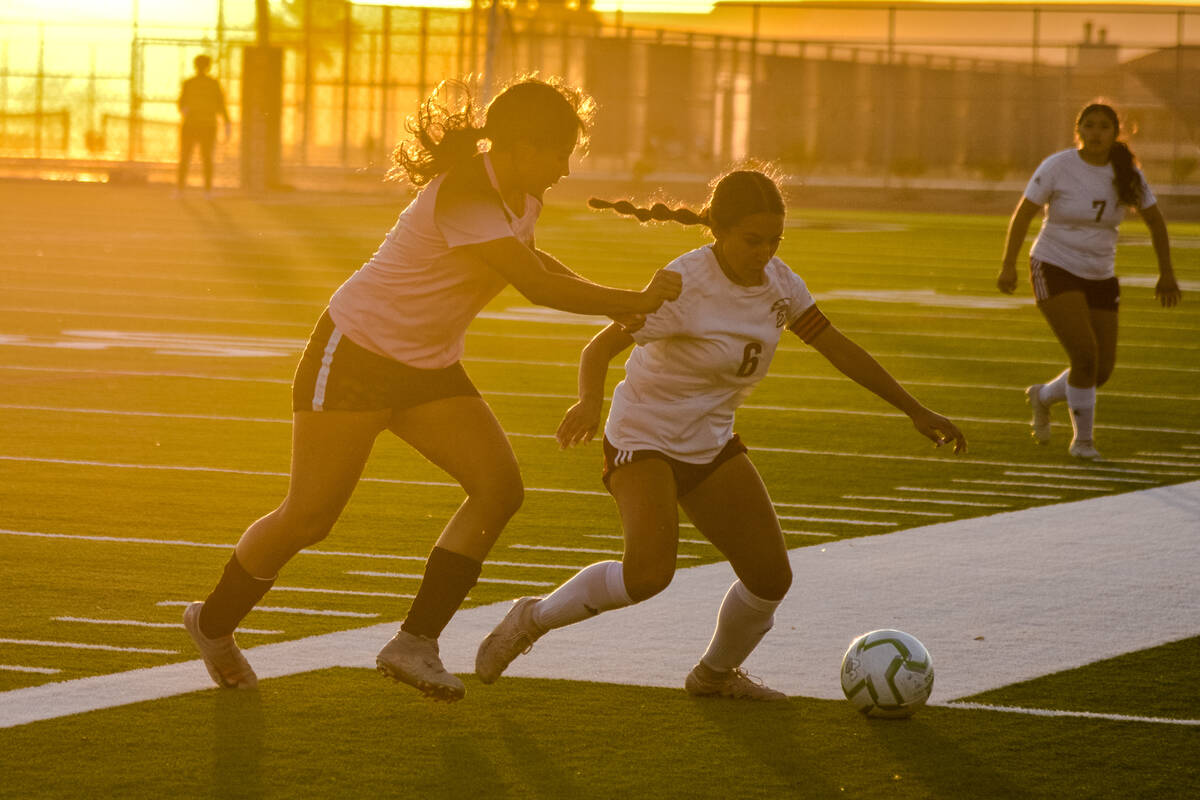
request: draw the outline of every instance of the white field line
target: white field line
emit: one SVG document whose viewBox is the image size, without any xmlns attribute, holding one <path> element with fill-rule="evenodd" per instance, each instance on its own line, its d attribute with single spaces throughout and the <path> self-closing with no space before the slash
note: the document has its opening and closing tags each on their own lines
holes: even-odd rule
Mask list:
<svg viewBox="0 0 1200 800">
<path fill-rule="evenodd" d="M 270 592 L 289 592 L 323 594 L 342 596 L 377 597 L 399 599 L 411 599 L 416 596 L 412 594 L 381 592 L 375 592 L 351 590 L 343 590 L 307 587 L 281 586 L 271 586 Z"/>
<path fill-rule="evenodd" d="M 1189 454 L 1177 453 L 1161 452 L 1141 451 L 1135 455 L 1153 457 L 1162 457 L 1175 459 L 1200 460 L 1200 454 Z"/>
<path fill-rule="evenodd" d="M 380 571 L 348 570 L 345 574 L 350 575 L 399 579 L 409 579 L 422 580 L 424 575 L 387 572 Z M 552 582 L 531 581 L 523 580 L 487 578 L 481 577 L 477 579 L 479 583 L 485 583 L 526 586 L 554 586 L 558 584 Z"/>
<path fill-rule="evenodd" d="M 0 306 L 0 311 L 15 313 L 65 315 L 110 318 L 151 319 L 163 321 L 200 322 L 218 325 L 228 324 L 277 325 L 311 329 L 315 321 L 315 316 L 323 306 L 322 302 L 275 299 L 194 297 L 148 293 L 116 293 L 81 289 L 74 292 L 91 296 L 108 296 L 230 302 L 254 302 L 259 305 L 300 305 L 313 309 L 314 320 L 292 322 L 254 318 L 202 317 L 173 314 L 149 314 L 102 310 L 84 310 L 77 308 L 52 308 L 29 306 Z M 587 326 L 599 329 L 607 324 L 608 320 L 584 315 L 567 315 L 560 312 L 545 313 L 546 309 L 514 307 L 500 312 L 481 312 L 477 318 L 507 322 Z M 842 327 L 843 332 L 855 336 L 868 335 L 907 336 L 943 339 L 946 334 L 941 332 Z M 1047 336 L 989 336 L 955 333 L 954 338 L 962 340 L 996 341 L 1056 345 L 1055 339 Z M 1180 344 L 1121 342 L 1123 348 L 1194 350 L 1200 346 Z M 533 334 L 509 334 L 494 331 L 491 336 L 513 338 L 546 338 Z M 292 285 L 266 281 L 246 281 L 271 285 Z M 61 288 L 41 291 L 62 292 Z"/>
<path fill-rule="evenodd" d="M 554 552 L 578 553 L 617 556 L 621 556 L 623 551 L 617 551 L 604 549 L 584 548 L 544 545 L 537 545 L 516 543 L 507 545 L 508 548 L 524 550 Z M 701 557 L 693 554 L 678 554 L 676 558 L 685 559 L 696 559 Z"/>
<path fill-rule="evenodd" d="M 895 527 L 901 523 L 888 521 L 870 521 L 849 519 L 786 515 L 777 515 L 780 521 L 792 521 L 834 523 L 850 525 L 885 527 Z"/>
<path fill-rule="evenodd" d="M 26 371 L 62 374 L 93 374 L 103 376 L 169 378 L 291 385 L 291 379 L 260 377 L 216 375 L 190 372 L 80 368 L 0 364 L 0 370 Z M 1014 385 L 905 380 L 903 384 L 911 386 L 975 390 L 1023 392 L 1025 387 Z M 1182 395 L 1158 393 L 1124 392 L 1105 389 L 1104 396 L 1137 399 L 1151 399 L 1192 401 L 1200 399 L 1200 395 Z M 771 372 L 768 377 L 772 379 L 820 381 L 844 383 L 846 378 L 834 375 L 817 375 Z M 532 335 L 527 338 L 543 341 L 547 337 Z M 566 394 L 557 395 L 569 400 L 574 397 Z M 622 365 L 613 365 L 610 369 L 623 369 Z M 564 362 L 560 366 L 578 366 Z M 543 362 L 547 366 L 558 366 L 549 362 Z M 476 336 L 489 334 L 475 332 Z"/>
<path fill-rule="evenodd" d="M 1056 500 L 1061 499 L 1061 495 L 1041 494 L 979 490 L 956 489 L 920 487 L 897 486 L 892 488 L 897 491 L 907 491 L 927 493 L 944 493 L 964 495 L 977 495 L 1003 497 Z"/>
<path fill-rule="evenodd" d="M 1192 445 L 1194 444 L 1184 444 L 1180 446 L 1184 449 L 1193 450 L 1200 450 L 1200 444 Z"/>
<path fill-rule="evenodd" d="M 134 653 L 169 655 L 177 654 L 177 650 L 128 647 L 85 643 L 5 638 L 0 638 L 0 644 L 76 649 Z"/>
<path fill-rule="evenodd" d="M 258 612 L 346 618 L 358 618 L 367 619 L 381 617 L 379 613 L 356 612 L 332 610 L 259 605 L 254 607 L 254 611 Z M 164 607 L 183 607 L 189 605 L 191 601 L 158 601 L 155 606 Z"/>
<path fill-rule="evenodd" d="M 927 503 L 945 505 L 991 508 L 1010 508 L 1011 504 L 1003 503 L 989 503 L 968 501 L 925 498 L 910 498 L 887 496 L 843 495 L 843 499 L 858 500 L 868 500 L 915 503 Z M 950 517 L 955 515 L 948 513 L 939 515 Z"/>
<path fill-rule="evenodd" d="M 1178 725 L 1189 726 L 1200 726 L 1200 720 L 1141 716 L 1094 712 L 1002 706 L 956 701 L 941 703 L 933 703 L 929 705 L 939 705 L 947 708 L 1011 713 L 1051 717 L 1070 717 L 1107 720 L 1111 721 Z"/>
<path fill-rule="evenodd" d="M 87 618 L 68 616 L 58 616 L 50 618 L 54 621 L 96 625 L 106 625 L 127 626 L 178 630 L 181 625 L 177 622 L 168 623 L 162 622 L 149 622 L 137 620 Z M 279 635 L 285 632 L 280 630 L 263 630 L 248 628 L 238 628 L 238 634 Z"/>
<path fill-rule="evenodd" d="M 590 538 L 610 540 L 618 540 L 623 541 L 624 536 L 616 534 L 583 534 L 584 538 Z M 693 539 L 679 538 L 677 541 L 681 544 L 712 546 L 711 542 L 705 539 Z M 681 523 L 679 527 L 682 528 L 686 525 Z M 685 526 L 688 527 L 695 527 L 693 526 Z"/>
<path fill-rule="evenodd" d="M 17 404 L 0 404 L 0 409 L 52 413 L 101 415 L 261 424 L 291 424 L 291 417 L 245 417 L 241 416 L 95 408 Z M 791 413 L 832 414 L 891 419 L 906 419 L 902 413 L 834 408 L 747 404 L 739 410 Z M 1095 429 L 1192 435 L 1200 435 L 1200 429 L 1185 429 L 1107 424 L 1097 425 Z M 576 396 L 567 394 L 493 391 L 482 391 L 484 395 L 490 397 L 510 397 L 532 399 L 558 399 L 571 402 Z M 1026 426 L 1029 422 L 1024 418 L 1012 419 L 957 416 L 960 423 L 970 423 Z M 1169 462 L 1141 461 L 1118 459 L 1117 463 L 1144 463 L 1153 465 L 1188 466 Z M 554 438 L 548 434 L 508 434 L 534 438 Z"/>
<path fill-rule="evenodd" d="M 1005 470 L 1003 474 L 1014 477 L 1038 477 L 1053 478 L 1065 480 L 1089 480 L 1091 476 L 1069 476 L 1054 472 L 1048 472 L 1013 470 Z M 1104 476 L 1103 480 L 1113 482 L 1127 483 L 1149 485 L 1154 485 L 1159 482 L 1150 479 L 1108 476 Z"/>
<path fill-rule="evenodd" d="M 1113 487 L 1109 486 L 1069 485 L 1032 482 L 966 479 L 953 478 L 952 481 L 958 483 L 1010 486 L 1026 486 L 1030 487 L 1080 491 L 1111 492 Z M 1094 476 L 1101 479 L 1101 476 Z"/>
<path fill-rule="evenodd" d="M 840 505 L 791 503 L 775 502 L 774 505 L 778 508 L 805 509 L 840 510 L 862 512 L 925 516 L 954 517 L 952 513 L 937 511 L 917 511 L 901 509 L 887 509 Z M 916 501 L 904 500 L 901 502 L 920 502 Z"/>
<path fill-rule="evenodd" d="M 7 671 L 51 675 L 61 673 L 60 669 L 51 668 L 10 665 L 0 664 L 0 671 Z"/>
</svg>

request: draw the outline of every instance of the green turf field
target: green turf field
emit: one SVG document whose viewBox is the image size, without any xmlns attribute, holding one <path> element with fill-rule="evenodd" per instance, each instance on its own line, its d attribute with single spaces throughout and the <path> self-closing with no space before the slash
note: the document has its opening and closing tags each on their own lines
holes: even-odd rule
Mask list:
<svg viewBox="0 0 1200 800">
<path fill-rule="evenodd" d="M 0 182 L 0 503 L 0 692 L 192 659 L 178 604 L 207 594 L 240 531 L 282 499 L 288 465 L 290 377 L 305 337 L 331 292 L 370 255 L 397 213 L 399 200 L 313 197 L 171 199 L 164 188 Z M 933 707 L 906 723 L 866 722 L 844 703 L 797 698 L 775 709 L 694 702 L 681 691 L 604 684 L 512 679 L 486 689 L 470 678 L 464 703 L 436 707 L 364 670 L 341 669 L 274 679 L 249 696 L 211 691 L 0 730 L 0 797 L 353 797 L 370 794 L 421 797 L 1191 797 L 1200 795 L 1200 730 L 1193 726 Z M 1120 353 L 1114 379 L 1100 391 L 1097 437 L 1107 463 L 1084 466 L 1065 455 L 1070 427 L 1059 406 L 1051 446 L 1030 441 L 1022 389 L 1057 375 L 1064 362 L 1025 285 L 1010 299 L 993 289 L 1006 220 L 1000 217 L 804 211 L 791 216 L 780 256 L 805 278 L 825 313 L 927 404 L 959 422 L 971 442 L 965 458 L 932 449 L 897 412 L 845 379 L 796 339 L 786 339 L 768 376 L 740 413 L 738 427 L 770 489 L 793 547 L 1194 480 L 1200 476 L 1199 224 L 1170 224 L 1184 304 L 1166 312 L 1153 300 L 1154 256 L 1140 221 L 1127 221 L 1117 265 L 1123 280 Z M 530 593 L 619 548 L 616 514 L 598 479 L 598 446 L 560 453 L 550 436 L 573 397 L 577 355 L 596 325 L 540 310 L 506 289 L 468 334 L 466 367 L 512 437 L 528 489 L 526 503 L 493 552 L 494 559 L 528 566 L 488 565 L 468 604 L 482 605 Z M 266 604 L 319 613 L 252 612 L 238 641 L 253 646 L 402 618 L 417 580 L 361 573 L 419 574 L 428 549 L 462 492 L 401 443 L 381 438 L 362 483 L 330 539 L 291 562 Z M 986 693 L 975 700 L 999 706 L 1195 721 L 1200 638 L 1193 638 Z M 638 224 L 577 205 L 547 208 L 538 243 L 590 279 L 639 287 L 657 267 L 704 240 L 695 229 Z M 680 567 L 715 561 L 717 552 L 685 527 Z"/>
</svg>

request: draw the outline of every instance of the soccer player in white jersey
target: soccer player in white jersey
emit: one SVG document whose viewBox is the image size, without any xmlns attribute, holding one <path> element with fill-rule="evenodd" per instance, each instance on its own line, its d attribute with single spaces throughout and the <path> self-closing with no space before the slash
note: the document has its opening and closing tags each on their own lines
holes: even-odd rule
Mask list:
<svg viewBox="0 0 1200 800">
<path fill-rule="evenodd" d="M 443 668 L 437 639 L 478 578 L 483 560 L 524 497 L 520 471 L 506 435 L 460 364 L 467 325 L 509 282 L 532 302 L 571 312 L 638 318 L 679 294 L 680 276 L 661 269 L 642 292 L 605 287 L 582 279 L 535 245 L 533 233 L 545 190 L 569 173 L 569 159 L 586 130 L 592 102 L 585 94 L 560 82 L 525 79 L 505 89 L 481 113 L 464 84 L 442 84 L 422 105 L 409 127 L 413 140 L 395 150 L 393 174 L 422 187 L 370 260 L 337 290 L 313 331 L 293 382 L 293 438 L 290 486 L 282 505 L 251 525 L 238 542 L 221 579 L 205 601 L 189 604 L 183 619 L 214 681 L 225 687 L 252 688 L 258 679 L 232 637 L 237 625 L 267 592 L 280 569 L 299 551 L 326 537 L 355 488 L 377 436 L 387 429 L 462 484 L 467 497 L 441 533 L 426 562 L 424 575 L 402 628 L 377 656 L 379 670 L 437 699 L 456 700 L 464 695 L 463 681 Z"/>
<path fill-rule="evenodd" d="M 677 258 L 666 268 L 683 276 L 679 299 L 665 303 L 632 334 L 614 323 L 595 336 L 582 353 L 579 378 L 579 401 L 567 412 L 556 434 L 563 448 L 591 441 L 600 424 L 606 372 L 611 359 L 633 344 L 622 382 L 616 387 L 604 431 L 604 482 L 617 503 L 624 533 L 624 559 L 591 564 L 544 598 L 522 597 L 477 650 L 476 671 L 483 683 L 494 682 L 513 659 L 547 631 L 650 598 L 668 587 L 675 570 L 680 504 L 698 530 L 728 558 L 738 578 L 725 595 L 710 644 L 683 684 L 691 695 L 777 701 L 785 696 L 746 675 L 740 665 L 772 626 L 775 610 L 790 587 L 792 577 L 784 538 L 771 499 L 734 428 L 735 411 L 766 372 L 785 327 L 827 358 L 840 371 L 907 414 L 918 431 L 938 445 L 953 441 L 955 453 L 966 452 L 966 440 L 953 422 L 921 405 L 871 356 L 836 329 L 818 309 L 803 280 L 775 255 L 784 231 L 785 205 L 775 180 L 758 170 L 738 170 L 721 177 L 701 213 L 656 204 L 651 210 L 593 200 L 593 204 L 637 216 L 708 226 L 716 241 Z"/>
<path fill-rule="evenodd" d="M 1070 367 L 1045 384 L 1033 384 L 1025 390 L 1032 413 L 1032 436 L 1043 445 L 1051 436 L 1050 406 L 1066 400 L 1074 433 L 1068 453 L 1080 459 L 1101 460 L 1094 442 L 1095 391 L 1108 380 L 1114 368 L 1117 344 L 1119 288 L 1114 266 L 1119 226 L 1129 205 L 1137 209 L 1150 231 L 1160 273 L 1154 292 L 1163 307 L 1174 307 L 1182 297 L 1173 270 L 1166 226 L 1153 194 L 1127 145 L 1118 139 L 1121 127 L 1115 110 L 1105 103 L 1092 103 L 1082 109 L 1075 124 L 1076 147 L 1053 154 L 1038 166 L 1011 218 L 997 287 L 1003 292 L 1013 294 L 1017 284 L 1016 261 L 1032 219 L 1045 206 L 1044 223 L 1030 253 L 1030 277 L 1038 306 L 1068 356 Z"/>
</svg>

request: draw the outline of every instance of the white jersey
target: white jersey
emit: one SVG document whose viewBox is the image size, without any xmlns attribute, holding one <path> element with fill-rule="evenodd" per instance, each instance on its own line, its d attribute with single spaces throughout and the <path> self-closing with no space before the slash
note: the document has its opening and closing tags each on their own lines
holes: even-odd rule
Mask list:
<svg viewBox="0 0 1200 800">
<path fill-rule="evenodd" d="M 604 434 L 618 450 L 653 449 L 687 463 L 708 463 L 733 436 L 734 412 L 766 373 L 784 329 L 790 326 L 815 303 L 803 280 L 778 258 L 772 258 L 764 270 L 764 281 L 758 286 L 735 285 L 721 270 L 711 246 L 705 246 L 680 256 L 666 267 L 682 275 L 682 292 L 675 301 L 664 303 L 633 336 L 636 344 L 625 365 L 626 378 L 615 388 Z"/>
<path fill-rule="evenodd" d="M 1058 266 L 1079 277 L 1091 280 L 1103 280 L 1114 276 L 1118 227 L 1126 213 L 1125 205 L 1119 202 L 1114 183 L 1114 170 L 1111 164 L 1097 166 L 1087 163 L 1074 148 L 1051 155 L 1037 168 L 1023 195 L 1033 203 L 1047 207 L 1043 224 L 1030 255 L 1041 261 Z M 1156 200 L 1142 173 L 1137 171 L 1143 187 L 1141 209 L 1155 205 Z"/>
<path fill-rule="evenodd" d="M 406 208 L 371 259 L 345 282 L 330 299 L 329 310 L 334 323 L 351 341 L 372 352 L 421 369 L 443 368 L 457 362 L 463 353 L 466 328 L 484 306 L 507 284 L 507 280 L 481 260 L 468 256 L 460 247 L 514 236 L 532 248 L 534 227 L 542 206 L 539 199 L 526 194 L 524 214 L 519 217 L 504 204 L 488 156 L 484 154 L 431 180 Z"/>
</svg>

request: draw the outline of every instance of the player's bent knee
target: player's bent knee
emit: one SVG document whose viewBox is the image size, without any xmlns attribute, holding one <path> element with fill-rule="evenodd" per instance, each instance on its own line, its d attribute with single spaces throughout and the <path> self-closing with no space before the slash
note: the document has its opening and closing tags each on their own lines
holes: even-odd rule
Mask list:
<svg viewBox="0 0 1200 800">
<path fill-rule="evenodd" d="M 670 570 L 657 570 L 638 573 L 632 573 L 626 569 L 624 575 L 625 591 L 635 603 L 644 601 L 664 591 L 672 582 L 674 574 L 674 568 Z"/>
</svg>

